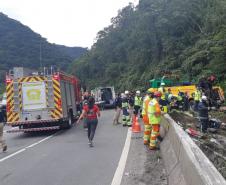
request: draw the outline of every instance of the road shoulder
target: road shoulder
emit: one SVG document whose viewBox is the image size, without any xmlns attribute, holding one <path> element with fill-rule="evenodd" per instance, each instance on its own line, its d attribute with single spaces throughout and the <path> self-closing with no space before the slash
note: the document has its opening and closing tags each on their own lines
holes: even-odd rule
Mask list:
<svg viewBox="0 0 226 185">
<path fill-rule="evenodd" d="M 126 166 L 124 171 L 121 183 L 121 185 L 150 185 L 148 184 L 155 185 L 167 185 L 167 181 L 166 172 L 163 162 L 163 160 L 161 157 L 160 151 L 150 151 L 147 147 L 143 145 L 143 133 L 132 133 L 131 142 L 129 153 L 127 160 Z"/>
</svg>

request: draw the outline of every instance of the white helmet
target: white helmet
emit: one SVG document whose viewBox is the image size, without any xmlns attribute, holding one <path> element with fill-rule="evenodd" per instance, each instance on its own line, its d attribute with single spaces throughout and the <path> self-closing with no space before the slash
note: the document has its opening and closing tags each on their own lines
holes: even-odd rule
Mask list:
<svg viewBox="0 0 226 185">
<path fill-rule="evenodd" d="M 138 89 L 136 92 L 136 94 L 140 94 L 141 93 Z"/>
<path fill-rule="evenodd" d="M 127 89 L 125 92 L 125 95 L 128 95 L 129 93 L 129 91 Z"/>
<path fill-rule="evenodd" d="M 125 94 L 123 93 L 121 93 L 121 98 L 124 98 L 125 96 Z"/>
<path fill-rule="evenodd" d="M 162 83 L 159 85 L 164 86 L 165 86 L 165 83 L 164 82 L 160 82 Z"/>
<path fill-rule="evenodd" d="M 204 94 L 201 98 L 202 100 L 207 101 L 207 98 Z"/>
</svg>

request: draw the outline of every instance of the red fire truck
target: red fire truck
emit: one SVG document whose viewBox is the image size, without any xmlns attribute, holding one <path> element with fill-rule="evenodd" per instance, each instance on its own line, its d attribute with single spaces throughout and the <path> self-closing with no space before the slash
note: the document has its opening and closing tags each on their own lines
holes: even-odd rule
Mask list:
<svg viewBox="0 0 226 185">
<path fill-rule="evenodd" d="M 23 68 L 18 67 L 13 69 L 10 73 L 6 75 L 6 98 L 7 123 L 13 127 L 18 127 L 18 129 L 13 129 L 8 132 L 20 132 L 18 131 L 27 132 L 34 131 L 53 130 L 63 128 L 70 128 L 74 122 L 74 118 L 76 117 L 77 113 L 77 108 L 81 101 L 81 94 L 80 83 L 78 79 L 74 76 L 66 74 L 62 72 L 52 72 L 51 74 L 35 73 L 30 71 Z"/>
</svg>

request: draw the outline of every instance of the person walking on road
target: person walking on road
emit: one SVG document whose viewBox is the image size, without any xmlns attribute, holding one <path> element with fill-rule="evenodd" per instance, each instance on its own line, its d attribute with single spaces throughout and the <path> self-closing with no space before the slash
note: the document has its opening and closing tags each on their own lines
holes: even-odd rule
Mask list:
<svg viewBox="0 0 226 185">
<path fill-rule="evenodd" d="M 3 106 L 1 106 L 0 109 L 0 149 L 1 147 L 3 152 L 4 152 L 7 150 L 7 146 L 4 140 L 3 139 L 3 131 L 5 119 L 5 116 Z"/>
<path fill-rule="evenodd" d="M 83 106 L 87 106 L 89 97 L 88 92 L 87 92 L 85 93 L 84 93 L 82 105 L 82 109 L 85 107 Z M 85 116 L 83 119 L 83 127 L 86 131 L 88 129 L 87 126 L 87 121 Z"/>
<path fill-rule="evenodd" d="M 82 118 L 86 118 L 87 125 L 88 129 L 88 137 L 89 143 L 88 143 L 90 147 L 93 147 L 93 140 L 97 126 L 98 122 L 98 117 L 100 117 L 100 113 L 99 109 L 97 105 L 95 105 L 95 100 L 91 95 L 88 100 L 88 104 L 83 107 L 83 111 L 78 120 L 77 123 L 79 123 Z"/>
<path fill-rule="evenodd" d="M 119 120 L 121 112 L 122 106 L 122 100 L 121 95 L 119 92 L 115 100 L 115 112 L 116 110 L 115 116 L 113 121 L 113 125 L 120 124 Z"/>
<path fill-rule="evenodd" d="M 160 135 L 160 129 L 161 113 L 160 104 L 159 106 L 159 101 L 162 95 L 160 91 L 159 93 L 158 91 L 154 93 L 154 98 L 149 102 L 148 111 L 149 122 L 151 125 L 151 133 L 150 140 L 149 149 L 153 150 L 157 148 L 157 139 Z"/>
</svg>

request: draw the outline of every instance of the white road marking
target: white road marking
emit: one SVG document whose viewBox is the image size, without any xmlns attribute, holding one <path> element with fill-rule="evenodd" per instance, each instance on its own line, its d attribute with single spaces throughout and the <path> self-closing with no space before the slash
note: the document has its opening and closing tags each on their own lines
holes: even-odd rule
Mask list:
<svg viewBox="0 0 226 185">
<path fill-rule="evenodd" d="M 5 157 L 1 159 L 0 158 L 0 162 L 2 162 L 10 158 L 14 157 L 14 156 L 19 154 L 27 150 L 28 149 L 33 147 L 49 139 L 53 137 L 53 136 L 57 133 L 53 134 L 41 140 L 26 147 L 16 152 Z"/>
<path fill-rule="evenodd" d="M 119 163 L 114 175 L 111 185 L 120 185 L 121 183 L 121 182 L 123 175 L 126 164 L 127 159 L 129 151 L 131 139 L 132 132 L 130 128 L 129 128 L 127 133 L 127 137 L 125 143 L 120 159 Z"/>
</svg>

